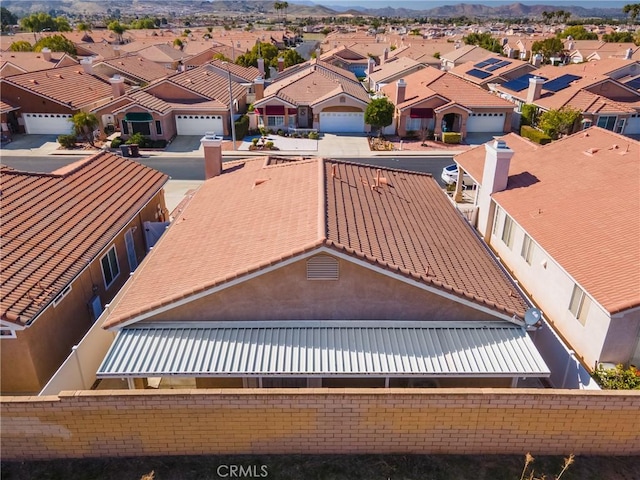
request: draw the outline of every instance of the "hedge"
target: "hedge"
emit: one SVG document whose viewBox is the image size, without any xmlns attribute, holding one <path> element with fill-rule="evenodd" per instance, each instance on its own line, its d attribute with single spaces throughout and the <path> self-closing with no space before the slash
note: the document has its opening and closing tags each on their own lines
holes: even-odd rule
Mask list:
<svg viewBox="0 0 640 480">
<path fill-rule="evenodd" d="M 76 136 L 72 134 L 67 134 L 69 135 L 62 135 L 58 136 L 57 140 L 60 145 L 64 148 L 69 149 L 74 148 L 76 143 Z"/>
<path fill-rule="evenodd" d="M 443 143 L 450 144 L 458 144 L 460 143 L 462 138 L 460 133 L 452 132 L 443 132 L 442 135 L 442 139 Z"/>
<path fill-rule="evenodd" d="M 521 127 L 520 134 L 523 137 L 527 138 L 536 143 L 543 145 L 550 143 L 553 139 L 547 135 L 543 132 L 535 129 L 535 128 L 526 125 Z"/>
<path fill-rule="evenodd" d="M 247 135 L 249 128 L 249 117 L 246 115 L 242 115 L 235 123 L 236 140 L 241 140 Z"/>
</svg>

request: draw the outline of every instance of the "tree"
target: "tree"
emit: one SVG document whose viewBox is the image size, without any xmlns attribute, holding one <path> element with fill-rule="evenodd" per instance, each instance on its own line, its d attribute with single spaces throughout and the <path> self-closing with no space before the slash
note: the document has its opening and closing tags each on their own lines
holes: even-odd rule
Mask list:
<svg viewBox="0 0 640 480">
<path fill-rule="evenodd" d="M 538 54 L 538 53 L 542 55 L 545 63 L 549 63 L 551 57 L 555 57 L 560 56 L 565 53 L 564 46 L 563 42 L 558 38 L 548 38 L 544 40 L 534 42 L 532 46 L 532 50 L 533 54 Z"/>
<path fill-rule="evenodd" d="M 628 32 L 611 32 L 613 33 L 603 35 L 602 40 L 608 43 L 634 43 L 634 37 L 632 33 Z"/>
<path fill-rule="evenodd" d="M 28 42 L 24 40 L 21 40 L 14 42 L 10 45 L 9 50 L 15 52 L 28 52 L 33 51 L 33 46 Z"/>
<path fill-rule="evenodd" d="M 564 30 L 556 35 L 558 38 L 563 39 L 571 36 L 572 39 L 577 40 L 597 40 L 598 36 L 596 33 L 587 31 L 584 26 L 580 25 L 577 25 L 568 27 Z"/>
<path fill-rule="evenodd" d="M 378 135 L 382 136 L 382 129 L 392 123 L 395 110 L 395 106 L 385 97 L 374 99 L 370 102 L 365 111 L 364 119 L 366 123 L 378 129 Z"/>
<path fill-rule="evenodd" d="M 92 25 L 89 23 L 81 22 L 77 24 L 76 29 L 80 32 L 88 32 L 92 31 Z"/>
<path fill-rule="evenodd" d="M 467 36 L 463 37 L 463 40 L 466 45 L 475 45 L 495 53 L 502 53 L 503 47 L 501 43 L 498 39 L 493 37 L 490 33 L 485 32 L 480 34 L 472 33 Z"/>
<path fill-rule="evenodd" d="M 130 28 L 135 29 L 155 29 L 156 25 L 155 20 L 149 17 L 144 17 L 144 18 L 132 21 L 130 25 Z"/>
<path fill-rule="evenodd" d="M 556 139 L 561 133 L 566 135 L 572 133 L 574 126 L 581 116 L 581 112 L 580 111 L 567 106 L 560 109 L 547 111 L 542 114 L 539 119 L 538 126 L 546 134 L 552 138 Z"/>
<path fill-rule="evenodd" d="M 84 139 L 89 142 L 91 146 L 94 146 L 94 137 L 93 133 L 99 123 L 97 118 L 93 113 L 77 112 L 71 119 L 73 126 L 76 135 Z"/>
<path fill-rule="evenodd" d="M 284 60 L 284 67 L 287 68 L 293 65 L 304 63 L 305 59 L 294 49 L 287 49 L 282 56 Z"/>
<path fill-rule="evenodd" d="M 1 30 L 5 32 L 9 26 L 17 24 L 18 21 L 17 18 L 14 14 L 4 7 L 0 7 L 0 12 Z"/>
<path fill-rule="evenodd" d="M 37 41 L 33 47 L 33 51 L 39 52 L 44 48 L 48 48 L 52 51 L 59 52 L 65 52 L 71 55 L 75 56 L 77 52 L 74 43 L 69 40 L 61 35 L 53 35 L 51 36 L 44 37 Z"/>
<path fill-rule="evenodd" d="M 127 29 L 127 27 L 119 22 L 120 21 L 114 20 L 116 21 L 113 21 L 108 24 L 107 28 L 115 34 L 118 42 L 119 44 L 122 43 L 122 36 Z"/>
<path fill-rule="evenodd" d="M 265 42 L 258 42 L 252 49 L 251 51 L 237 57 L 235 63 L 242 66 L 247 67 L 253 66 L 257 68 L 258 62 L 258 58 L 263 58 L 266 66 L 277 66 L 278 49 L 273 44 Z M 264 76 L 269 77 L 269 70 L 267 69 Z"/>
<path fill-rule="evenodd" d="M 630 23 L 633 24 L 635 23 L 636 19 L 640 13 L 640 3 L 636 4 L 628 4 L 623 7 L 623 13 L 627 14 L 629 17 Z"/>
</svg>

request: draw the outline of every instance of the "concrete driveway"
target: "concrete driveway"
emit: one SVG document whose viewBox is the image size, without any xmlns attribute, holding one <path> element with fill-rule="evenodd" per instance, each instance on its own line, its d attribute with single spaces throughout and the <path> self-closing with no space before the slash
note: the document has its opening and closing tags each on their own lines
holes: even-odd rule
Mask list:
<svg viewBox="0 0 640 480">
<path fill-rule="evenodd" d="M 3 145 L 0 151 L 0 155 L 4 152 L 11 155 L 46 155 L 58 149 L 59 145 L 57 142 L 58 135 L 39 135 L 35 134 L 31 135 L 23 134 L 14 134 L 11 142 Z"/>
<path fill-rule="evenodd" d="M 175 137 L 171 143 L 165 148 L 164 152 L 169 153 L 191 153 L 199 151 L 201 146 L 200 141 L 204 135 L 193 136 L 189 135 L 181 135 Z"/>
</svg>

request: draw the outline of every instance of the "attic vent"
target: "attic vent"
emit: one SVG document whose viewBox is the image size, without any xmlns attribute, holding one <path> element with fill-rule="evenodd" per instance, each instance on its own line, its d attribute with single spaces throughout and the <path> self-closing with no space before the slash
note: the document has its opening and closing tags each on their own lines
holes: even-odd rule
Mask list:
<svg viewBox="0 0 640 480">
<path fill-rule="evenodd" d="M 596 154 L 599 150 L 599 148 L 591 148 L 583 152 L 587 155 L 592 156 Z"/>
<path fill-rule="evenodd" d="M 307 260 L 307 280 L 339 280 L 339 263 L 334 257 L 322 254 L 314 256 Z"/>
</svg>

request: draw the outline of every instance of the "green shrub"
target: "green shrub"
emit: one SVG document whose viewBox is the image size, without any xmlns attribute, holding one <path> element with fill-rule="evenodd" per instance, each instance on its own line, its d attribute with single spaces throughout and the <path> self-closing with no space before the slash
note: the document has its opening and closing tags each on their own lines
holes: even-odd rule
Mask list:
<svg viewBox="0 0 640 480">
<path fill-rule="evenodd" d="M 314 140 L 318 140 L 319 138 L 319 134 L 316 132 L 310 132 L 308 136 L 308 138 Z"/>
<path fill-rule="evenodd" d="M 234 126 L 235 124 L 236 139 L 240 140 L 244 138 L 248 134 L 249 128 L 249 117 L 246 115 L 242 115 L 239 119 L 235 121 Z"/>
<path fill-rule="evenodd" d="M 520 135 L 523 137 L 527 138 L 536 143 L 543 145 L 550 143 L 552 141 L 551 137 L 540 131 L 530 126 L 521 126 Z"/>
<path fill-rule="evenodd" d="M 251 140 L 253 146 L 256 146 L 259 140 L 258 138 L 253 138 L 252 141 Z"/>
<path fill-rule="evenodd" d="M 126 141 L 125 144 L 129 145 L 133 144 L 137 144 L 140 148 L 150 147 L 152 145 L 151 144 L 150 140 L 145 137 L 140 132 L 132 134 Z"/>
<path fill-rule="evenodd" d="M 60 145 L 64 148 L 69 149 L 74 148 L 76 143 L 76 136 L 72 134 L 67 134 L 69 135 L 62 135 L 58 136 L 57 140 Z"/>
<path fill-rule="evenodd" d="M 622 364 L 615 365 L 617 366 L 612 369 L 605 369 L 600 363 L 597 368 L 593 373 L 593 377 L 603 389 L 628 390 L 640 390 L 640 372 L 636 367 L 631 366 L 626 370 Z"/>
<path fill-rule="evenodd" d="M 270 141 L 267 141 L 265 144 L 265 148 L 269 150 L 273 149 L 274 145 L 274 142 Z"/>
<path fill-rule="evenodd" d="M 122 138 L 120 137 L 115 137 L 111 142 L 111 148 L 118 148 L 123 142 Z"/>
<path fill-rule="evenodd" d="M 442 139 L 443 143 L 450 144 L 459 144 L 461 141 L 461 134 L 456 132 L 443 132 L 442 135 Z"/>
<path fill-rule="evenodd" d="M 524 126 L 531 126 L 534 124 L 535 116 L 537 109 L 536 105 L 530 104 L 524 104 L 521 109 L 521 124 Z"/>
</svg>

